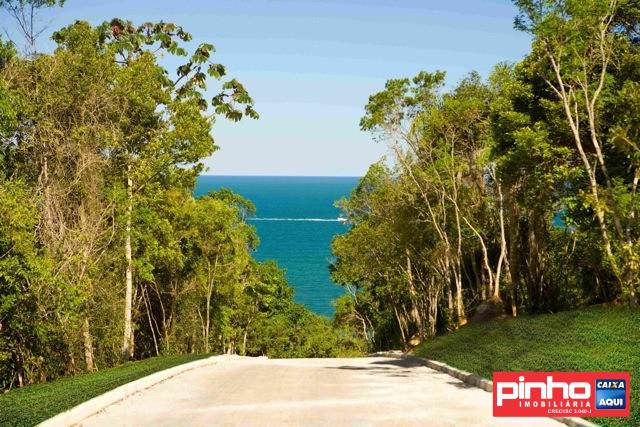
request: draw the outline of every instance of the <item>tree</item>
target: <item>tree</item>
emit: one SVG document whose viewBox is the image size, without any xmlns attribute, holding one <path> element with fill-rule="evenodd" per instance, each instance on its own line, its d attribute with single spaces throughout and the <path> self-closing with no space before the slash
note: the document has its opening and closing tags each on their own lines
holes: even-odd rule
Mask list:
<svg viewBox="0 0 640 427">
<path fill-rule="evenodd" d="M 76 321 L 73 316 L 80 302 L 74 289 L 62 280 L 56 279 L 50 272 L 51 260 L 44 255 L 34 235 L 38 219 L 36 215 L 36 199 L 23 182 L 1 182 L 0 187 L 0 377 L 3 389 L 26 385 L 35 379 L 44 380 L 66 369 L 67 350 L 64 335 L 70 324 Z"/>
<path fill-rule="evenodd" d="M 40 202 L 38 231 L 38 238 L 48 255 L 55 260 L 54 274 L 64 278 L 74 285 L 85 301 L 82 308 L 84 318 L 83 335 L 86 368 L 90 370 L 94 368 L 91 332 L 92 288 L 99 279 L 99 263 L 107 251 L 114 236 L 110 224 L 115 202 L 105 192 L 105 176 L 110 163 L 103 153 L 105 148 L 113 145 L 117 136 L 111 118 L 117 111 L 119 103 L 112 90 L 116 68 L 107 52 L 96 50 L 89 26 L 77 26 L 74 47 L 58 49 L 53 56 L 43 55 L 30 59 L 13 61 L 4 71 L 4 78 L 16 105 L 19 121 L 14 131 L 5 139 L 4 150 L 7 167 L 31 185 Z"/>
<path fill-rule="evenodd" d="M 615 66 L 621 55 L 626 49 L 633 49 L 631 37 L 618 29 L 619 17 L 630 17 L 625 11 L 633 8 L 632 2 L 614 0 L 566 1 L 554 2 L 519 0 L 515 2 L 522 12 L 516 21 L 517 27 L 533 34 L 534 40 L 531 65 L 540 75 L 558 99 L 577 152 L 587 177 L 590 195 L 583 199 L 595 212 L 607 261 L 625 293 L 633 304 L 637 304 L 636 289 L 638 285 L 636 263 L 637 238 L 630 230 L 635 227 L 635 205 L 626 210 L 620 205 L 620 192 L 635 194 L 635 188 L 625 177 L 620 183 L 611 168 L 611 159 L 617 157 L 615 145 L 608 141 L 607 129 L 604 114 L 612 90 L 615 86 Z M 636 176 L 637 167 L 632 167 L 631 176 Z"/>
<path fill-rule="evenodd" d="M 384 91 L 372 96 L 366 108 L 367 114 L 360 123 L 364 130 L 379 131 L 391 141 L 399 169 L 398 173 L 405 185 L 397 185 L 416 209 L 416 219 L 429 222 L 443 251 L 441 263 L 434 266 L 446 285 L 449 316 L 455 316 L 459 326 L 467 322 L 463 291 L 463 264 L 467 254 L 463 253 L 463 242 L 468 233 L 475 237 L 482 255 L 482 267 L 486 282 L 485 297 L 488 293 L 499 301 L 502 275 L 504 270 L 509 281 L 509 274 L 504 215 L 504 200 L 500 183 L 495 177 L 495 165 L 487 160 L 491 144 L 488 107 L 493 94 L 474 72 L 452 92 L 444 95 L 439 93 L 445 74 L 422 72 L 412 79 L 394 80 L 388 82 Z M 500 239 L 500 254 L 495 265 L 490 260 L 490 234 L 497 226 Z M 498 215 L 497 224 L 491 224 L 485 214 L 493 197 Z M 414 276 L 411 272 L 409 254 L 421 250 L 408 248 L 405 272 L 410 284 Z"/>
<path fill-rule="evenodd" d="M 114 163 L 115 179 L 124 183 L 126 205 L 123 214 L 124 222 L 125 286 L 124 327 L 122 354 L 125 361 L 133 355 L 133 331 L 132 322 L 133 300 L 133 219 L 136 200 L 152 187 L 174 179 L 186 183 L 193 180 L 202 167 L 198 160 L 213 153 L 215 147 L 210 135 L 212 119 L 203 114 L 208 105 L 204 98 L 207 75 L 218 80 L 226 74 L 223 66 L 209 61 L 213 49 L 212 45 L 202 44 L 189 56 L 179 43 L 191 40 L 191 35 L 176 25 L 165 23 L 154 24 L 146 23 L 135 28 L 131 23 L 115 19 L 94 30 L 98 48 L 107 48 L 113 56 L 111 61 L 118 66 L 116 91 L 118 98 L 122 100 L 120 114 L 117 118 L 120 135 L 118 143 L 110 147 L 110 159 Z M 221 92 L 211 100 L 216 113 L 236 121 L 245 115 L 258 118 L 252 107 L 253 102 L 241 84 L 233 79 L 222 84 Z M 171 80 L 165 70 L 155 61 L 158 48 L 176 56 L 188 57 L 187 62 L 178 68 L 176 81 Z M 74 32 L 76 27 L 86 25 L 81 23 L 58 32 L 54 37 L 60 44 L 73 47 L 76 39 Z M 188 169 L 182 165 L 192 165 Z"/>
<path fill-rule="evenodd" d="M 9 14 L 16 24 L 25 41 L 25 49 L 28 55 L 32 55 L 36 53 L 36 44 L 37 40 L 47 28 L 46 26 L 38 27 L 38 13 L 40 9 L 64 5 L 65 0 L 2 0 L 0 3 L 0 8 Z"/>
<path fill-rule="evenodd" d="M 510 304 L 511 314 L 551 311 L 624 298 L 636 305 L 639 276 L 638 171 L 638 59 L 640 55 L 638 39 L 639 7 L 632 1 L 521 1 L 515 2 L 522 11 L 515 24 L 534 35 L 532 52 L 518 64 L 498 64 L 486 81 L 473 72 L 447 92 L 443 88 L 444 73 L 420 73 L 415 78 L 389 80 L 384 89 L 370 97 L 360 126 L 391 145 L 394 154 L 389 165 L 383 160 L 371 168 L 348 200 L 339 202 L 351 226 L 348 233 L 333 240 L 332 249 L 336 257 L 331 275 L 348 289 L 350 295 L 339 301 L 338 321 L 366 337 L 375 336 L 370 345 L 379 349 L 396 339 L 407 345 L 465 323 L 467 313 L 476 310 L 472 322 L 505 314 L 503 303 Z"/>
<path fill-rule="evenodd" d="M 193 215 L 193 234 L 187 238 L 196 246 L 192 249 L 197 251 L 199 255 L 193 257 L 195 262 L 196 278 L 200 292 L 204 295 L 204 309 L 197 308 L 202 325 L 201 324 L 204 350 L 207 354 L 210 350 L 210 339 L 212 307 L 212 300 L 215 291 L 219 295 L 224 285 L 233 287 L 243 282 L 243 275 L 249 267 L 250 257 L 249 251 L 257 245 L 256 231 L 244 223 L 243 218 L 237 206 L 220 199 L 214 193 L 197 200 Z M 252 320 L 250 317 L 246 322 L 247 329 Z M 246 348 L 246 334 L 242 348 Z M 236 195 L 235 200 L 240 200 Z"/>
</svg>

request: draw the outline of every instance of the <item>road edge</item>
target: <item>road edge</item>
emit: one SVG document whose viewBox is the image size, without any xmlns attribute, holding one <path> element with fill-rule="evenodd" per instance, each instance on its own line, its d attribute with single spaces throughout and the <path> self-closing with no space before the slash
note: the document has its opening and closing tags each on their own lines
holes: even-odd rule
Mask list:
<svg viewBox="0 0 640 427">
<path fill-rule="evenodd" d="M 241 357 L 241 356 L 218 355 L 183 364 L 159 371 L 126 384 L 117 387 L 103 394 L 86 401 L 70 409 L 44 421 L 37 425 L 39 427 L 65 427 L 79 424 L 87 418 L 105 409 L 110 406 L 131 396 L 139 392 L 147 389 L 176 376 L 194 369 L 215 364 L 222 360 Z"/>
<path fill-rule="evenodd" d="M 372 356 L 387 357 L 419 361 L 429 368 L 445 373 L 462 381 L 465 383 L 491 393 L 493 392 L 493 382 L 475 374 L 452 367 L 442 362 L 406 354 L 401 352 L 380 352 L 369 355 Z M 574 417 L 548 417 L 571 427 L 601 427 L 598 425 L 582 418 Z"/>
</svg>

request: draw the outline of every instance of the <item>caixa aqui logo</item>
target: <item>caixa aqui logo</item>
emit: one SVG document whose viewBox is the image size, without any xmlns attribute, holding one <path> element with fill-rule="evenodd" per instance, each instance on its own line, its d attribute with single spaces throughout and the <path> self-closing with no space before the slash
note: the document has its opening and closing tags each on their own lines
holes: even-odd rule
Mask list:
<svg viewBox="0 0 640 427">
<path fill-rule="evenodd" d="M 497 417 L 625 417 L 630 415 L 630 377 L 628 372 L 493 372 L 493 415 Z"/>
</svg>

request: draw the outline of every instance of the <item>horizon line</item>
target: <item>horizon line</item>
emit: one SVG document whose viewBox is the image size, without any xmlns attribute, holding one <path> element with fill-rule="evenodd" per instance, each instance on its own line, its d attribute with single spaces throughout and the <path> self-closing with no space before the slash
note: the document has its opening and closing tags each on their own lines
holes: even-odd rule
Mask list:
<svg viewBox="0 0 640 427">
<path fill-rule="evenodd" d="M 289 175 L 267 174 L 201 174 L 197 177 L 203 177 L 207 176 L 216 177 L 272 177 L 295 178 L 361 178 L 364 176 L 356 175 Z"/>
</svg>

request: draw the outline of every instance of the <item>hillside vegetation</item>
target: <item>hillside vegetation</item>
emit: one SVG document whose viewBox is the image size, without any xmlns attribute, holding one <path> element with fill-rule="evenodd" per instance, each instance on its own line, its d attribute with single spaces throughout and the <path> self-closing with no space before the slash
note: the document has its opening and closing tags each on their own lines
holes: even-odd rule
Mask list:
<svg viewBox="0 0 640 427">
<path fill-rule="evenodd" d="M 441 336 L 414 349 L 413 355 L 441 361 L 450 365 L 491 379 L 493 371 L 629 371 L 631 376 L 631 418 L 611 418 L 597 419 L 596 422 L 604 426 L 640 426 L 640 310 L 622 307 L 595 306 L 571 311 L 490 321 L 485 323 L 468 325 L 455 332 Z"/>
<path fill-rule="evenodd" d="M 351 226 L 349 232 L 334 239 L 332 247 L 335 258 L 332 271 L 334 280 L 350 290 L 338 303 L 337 320 L 357 330 L 376 350 L 404 346 L 465 325 L 477 311 L 491 303 L 496 314 L 518 315 L 555 312 L 615 301 L 638 307 L 640 287 L 640 122 L 640 8 L 637 1 L 621 0 L 514 0 L 519 10 L 514 27 L 531 35 L 531 49 L 519 63 L 498 63 L 486 77 L 472 71 L 457 83 L 447 81 L 445 71 L 424 70 L 411 77 L 388 80 L 383 89 L 369 97 L 360 126 L 391 147 L 390 157 L 372 165 L 350 197 L 338 203 Z"/>
</svg>

